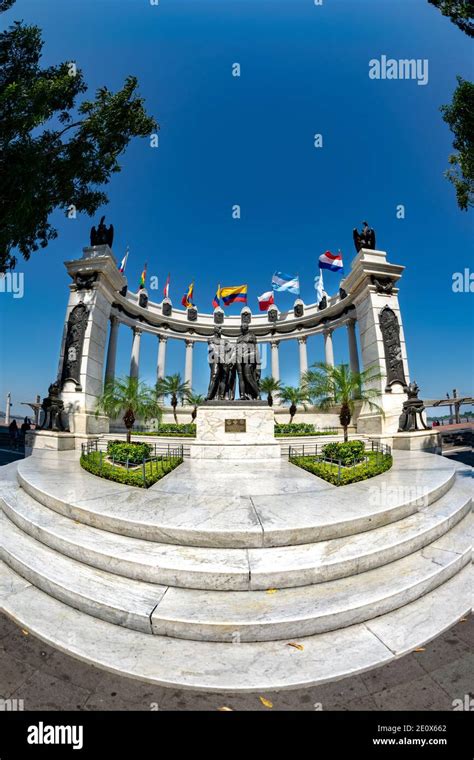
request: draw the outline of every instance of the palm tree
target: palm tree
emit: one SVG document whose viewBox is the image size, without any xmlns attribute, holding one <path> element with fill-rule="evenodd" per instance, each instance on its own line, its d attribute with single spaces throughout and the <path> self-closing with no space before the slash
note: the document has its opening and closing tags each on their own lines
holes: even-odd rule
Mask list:
<svg viewBox="0 0 474 760">
<path fill-rule="evenodd" d="M 375 368 L 371 367 L 361 372 L 353 372 L 346 363 L 336 366 L 317 361 L 304 375 L 303 382 L 309 399 L 325 412 L 335 405 L 340 405 L 339 419 L 344 431 L 344 441 L 348 441 L 348 427 L 354 414 L 355 402 L 359 401 L 367 404 L 371 410 L 376 410 L 384 416 L 383 410 L 374 400 L 381 396 L 381 392 L 375 388 L 366 387 L 373 381 L 380 379 L 382 376 Z"/>
<path fill-rule="evenodd" d="M 123 421 L 127 430 L 127 443 L 131 442 L 131 431 L 137 418 L 145 420 L 155 417 L 159 419 L 162 413 L 162 409 L 154 393 L 153 389 L 135 377 L 126 376 L 114 380 L 106 384 L 102 393 L 97 402 L 96 417 L 102 412 L 112 418 L 116 418 L 123 412 Z"/>
<path fill-rule="evenodd" d="M 182 400 L 190 390 L 189 383 L 188 381 L 183 382 L 179 373 L 176 373 L 159 379 L 156 384 L 156 394 L 158 398 L 165 396 L 171 396 L 170 402 L 173 409 L 173 413 L 176 425 L 178 423 L 176 409 L 179 400 Z"/>
<path fill-rule="evenodd" d="M 193 410 L 191 415 L 192 419 L 192 422 L 194 422 L 197 414 L 197 407 L 205 401 L 205 397 L 203 395 L 194 393 L 192 391 L 187 393 L 186 394 L 186 401 L 188 404 L 193 406 Z"/>
<path fill-rule="evenodd" d="M 305 408 L 305 403 L 308 399 L 307 391 L 304 387 L 282 386 L 280 390 L 280 401 L 285 404 L 290 404 L 289 413 L 290 411 L 290 424 L 292 424 L 295 415 L 297 411 L 297 405 L 302 403 Z"/>
<path fill-rule="evenodd" d="M 262 379 L 260 383 L 260 387 L 262 392 L 267 394 L 267 398 L 268 404 L 272 408 L 274 400 L 272 394 L 281 391 L 281 382 L 277 380 L 270 376 Z"/>
</svg>

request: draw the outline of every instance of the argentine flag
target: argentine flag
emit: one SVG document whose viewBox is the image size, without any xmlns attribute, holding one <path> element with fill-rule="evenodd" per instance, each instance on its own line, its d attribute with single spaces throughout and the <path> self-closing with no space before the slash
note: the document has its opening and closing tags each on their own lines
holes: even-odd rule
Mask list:
<svg viewBox="0 0 474 760">
<path fill-rule="evenodd" d="M 319 257 L 319 268 L 342 273 L 343 271 L 343 264 L 342 255 L 339 251 L 337 254 L 333 254 L 328 250 Z"/>
<path fill-rule="evenodd" d="M 294 294 L 299 295 L 300 291 L 299 281 L 299 277 L 279 272 L 275 272 L 272 277 L 272 287 L 274 291 L 280 292 L 287 291 Z"/>
</svg>

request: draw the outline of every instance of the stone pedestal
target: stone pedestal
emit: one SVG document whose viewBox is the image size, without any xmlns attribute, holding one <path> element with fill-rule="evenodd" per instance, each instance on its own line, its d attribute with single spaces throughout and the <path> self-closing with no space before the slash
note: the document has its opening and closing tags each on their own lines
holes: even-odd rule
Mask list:
<svg viewBox="0 0 474 760">
<path fill-rule="evenodd" d="M 248 460 L 249 461 L 271 459 L 280 459 L 280 444 L 274 436 L 274 411 L 266 405 L 239 402 L 235 403 L 227 402 L 216 405 L 204 405 L 198 408 L 196 420 L 196 440 L 190 444 L 190 458 L 196 459 Z"/>
<path fill-rule="evenodd" d="M 96 435 L 77 434 L 69 432 L 63 432 L 44 430 L 32 430 L 26 432 L 25 441 L 25 456 L 29 456 L 37 452 L 46 452 L 44 451 L 54 452 L 71 451 L 76 450 L 79 457 L 81 450 L 81 443 L 91 439 L 95 439 Z"/>
<path fill-rule="evenodd" d="M 412 451 L 420 451 L 437 454 L 441 454 L 442 448 L 441 434 L 434 429 L 424 430 L 408 432 L 398 432 L 391 436 L 385 435 L 370 435 L 371 440 L 376 440 L 380 442 L 391 446 L 393 450 Z"/>
<path fill-rule="evenodd" d="M 75 434 L 67 432 L 60 432 L 44 430 L 27 431 L 25 438 L 25 455 L 28 456 L 32 454 L 33 450 L 39 450 L 62 451 L 71 450 L 75 449 Z"/>
</svg>

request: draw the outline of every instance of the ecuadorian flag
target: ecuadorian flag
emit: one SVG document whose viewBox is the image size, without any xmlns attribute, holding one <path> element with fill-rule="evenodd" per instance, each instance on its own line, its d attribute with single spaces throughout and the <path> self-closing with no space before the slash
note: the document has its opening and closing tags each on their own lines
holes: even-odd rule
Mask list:
<svg viewBox="0 0 474 760">
<path fill-rule="evenodd" d="M 244 285 L 220 288 L 220 296 L 224 302 L 224 306 L 228 306 L 235 302 L 247 304 L 247 297 L 248 285 L 246 284 Z"/>
<path fill-rule="evenodd" d="M 188 290 L 187 291 L 184 295 L 181 302 L 184 307 L 186 308 L 190 308 L 194 305 L 193 301 L 194 291 L 194 280 L 189 286 Z"/>
<path fill-rule="evenodd" d="M 221 297 L 220 293 L 221 289 L 219 284 L 217 288 L 216 293 L 212 302 L 213 307 L 216 308 L 220 307 L 220 297 Z"/>
</svg>

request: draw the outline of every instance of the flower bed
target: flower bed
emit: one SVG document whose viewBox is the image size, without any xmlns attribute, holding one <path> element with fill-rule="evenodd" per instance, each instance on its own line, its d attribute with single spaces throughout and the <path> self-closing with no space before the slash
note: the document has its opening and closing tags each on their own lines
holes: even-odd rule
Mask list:
<svg viewBox="0 0 474 760">
<path fill-rule="evenodd" d="M 295 456 L 290 459 L 292 463 L 337 486 L 350 484 L 371 478 L 388 470 L 392 467 L 393 461 L 391 454 L 376 452 L 368 452 L 365 454 L 366 460 L 352 466 L 343 465 L 339 467 L 338 463 L 332 463 L 324 461 L 319 458 L 308 456 Z"/>
<path fill-rule="evenodd" d="M 105 452 L 93 451 L 87 454 L 82 454 L 80 461 L 81 466 L 90 473 L 102 478 L 131 486 L 148 488 L 174 469 L 182 462 L 182 457 L 158 457 L 141 463 L 141 465 L 136 465 L 131 469 L 124 467 L 119 464 L 110 462 Z"/>
</svg>

